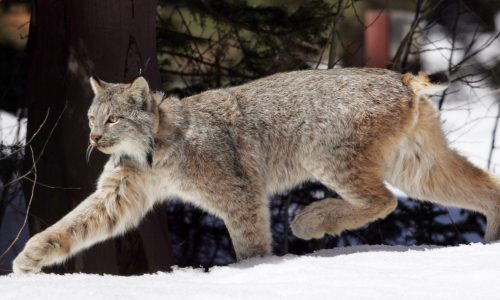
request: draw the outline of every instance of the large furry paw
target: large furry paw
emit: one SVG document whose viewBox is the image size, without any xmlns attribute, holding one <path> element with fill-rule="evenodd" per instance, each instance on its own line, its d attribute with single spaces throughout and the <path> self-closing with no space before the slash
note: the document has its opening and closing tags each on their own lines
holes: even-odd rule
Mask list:
<svg viewBox="0 0 500 300">
<path fill-rule="evenodd" d="M 33 258 L 23 251 L 17 256 L 13 262 L 12 268 L 14 273 L 17 274 L 21 274 L 38 273 L 40 272 L 42 267 L 40 263 L 41 260 Z"/>
<path fill-rule="evenodd" d="M 317 203 L 312 203 L 299 213 L 295 217 L 291 225 L 290 226 L 293 233 L 297 237 L 305 240 L 316 239 L 322 238 L 326 233 L 324 223 L 325 219 L 324 213 L 320 205 L 313 205 Z"/>
<path fill-rule="evenodd" d="M 47 234 L 42 233 L 35 236 L 28 241 L 23 251 L 14 259 L 12 267 L 15 274 L 39 273 L 44 266 L 50 264 L 58 254 L 60 252 L 61 246 L 57 239 Z"/>
</svg>

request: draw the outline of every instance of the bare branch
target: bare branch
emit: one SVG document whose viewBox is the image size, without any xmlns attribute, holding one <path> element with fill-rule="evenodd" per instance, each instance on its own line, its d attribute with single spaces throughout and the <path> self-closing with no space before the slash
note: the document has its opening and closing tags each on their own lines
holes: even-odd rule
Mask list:
<svg viewBox="0 0 500 300">
<path fill-rule="evenodd" d="M 337 11 L 333 19 L 331 38 L 330 43 L 330 47 L 328 65 L 328 69 L 332 69 L 335 65 L 337 42 L 337 28 L 341 18 L 342 18 L 343 14 L 346 4 L 347 0 L 339 0 L 338 5 Z"/>
<path fill-rule="evenodd" d="M 25 218 L 24 219 L 21 227 L 18 231 L 15 238 L 14 239 L 4 251 L 0 256 L 0 261 L 1 261 L 19 239 L 26 225 L 28 218 L 29 213 L 34 195 L 35 184 L 32 185 L 31 193 L 26 210 Z M 29 147 L 30 149 L 33 166 L 34 172 L 34 180 L 36 183 L 37 175 L 36 162 L 33 149 L 31 145 Z"/>
</svg>

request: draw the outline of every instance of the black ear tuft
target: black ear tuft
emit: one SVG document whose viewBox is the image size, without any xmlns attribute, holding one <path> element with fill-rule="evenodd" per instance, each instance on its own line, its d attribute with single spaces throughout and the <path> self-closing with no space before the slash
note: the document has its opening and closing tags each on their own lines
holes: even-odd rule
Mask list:
<svg viewBox="0 0 500 300">
<path fill-rule="evenodd" d="M 449 78 L 446 72 L 442 71 L 441 72 L 437 72 L 432 74 L 429 74 L 428 76 L 430 83 L 435 84 L 445 84 L 449 83 Z"/>
<path fill-rule="evenodd" d="M 101 84 L 102 82 L 100 78 L 95 74 L 92 74 L 90 77 L 94 79 L 98 84 Z"/>
<path fill-rule="evenodd" d="M 149 64 L 151 57 L 148 57 L 142 68 L 139 69 L 139 76 L 144 76 L 144 75 L 148 69 L 149 65 Z"/>
</svg>

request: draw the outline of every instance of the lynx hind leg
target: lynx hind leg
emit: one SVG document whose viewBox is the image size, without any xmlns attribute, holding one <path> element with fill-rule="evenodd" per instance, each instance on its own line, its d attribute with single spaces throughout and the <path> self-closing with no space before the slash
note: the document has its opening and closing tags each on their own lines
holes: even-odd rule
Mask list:
<svg viewBox="0 0 500 300">
<path fill-rule="evenodd" d="M 331 173 L 318 172 L 316 178 L 321 182 L 341 195 L 342 199 L 327 198 L 313 203 L 304 208 L 305 209 L 296 216 L 291 225 L 292 232 L 298 237 L 304 239 L 321 238 L 326 234 L 337 235 L 346 230 L 357 229 L 370 222 L 385 217 L 395 209 L 397 205 L 396 197 L 387 189 L 381 179 L 374 179 L 378 176 L 368 173 L 358 172 L 344 173 L 342 178 L 337 177 L 343 172 L 332 171 Z M 337 174 L 335 178 L 334 173 Z"/>
<path fill-rule="evenodd" d="M 471 164 L 468 160 L 452 150 L 443 147 L 439 152 L 427 151 L 415 151 L 414 155 L 418 156 L 420 161 L 416 160 L 406 163 L 408 170 L 399 173 L 399 177 L 391 177 L 390 182 L 413 198 L 465 209 L 481 213 L 487 217 L 487 225 L 484 237 L 485 241 L 500 240 L 500 187 L 498 179 Z"/>
<path fill-rule="evenodd" d="M 387 180 L 410 196 L 419 199 L 479 212 L 485 215 L 487 219 L 487 226 L 485 234 L 485 241 L 500 240 L 500 181 L 489 173 L 476 167 L 465 158 L 449 148 L 443 133 L 435 109 L 424 99 L 420 105 L 420 116 L 415 128 L 402 142 L 400 148 L 394 151 L 391 155 L 387 155 Z"/>
</svg>

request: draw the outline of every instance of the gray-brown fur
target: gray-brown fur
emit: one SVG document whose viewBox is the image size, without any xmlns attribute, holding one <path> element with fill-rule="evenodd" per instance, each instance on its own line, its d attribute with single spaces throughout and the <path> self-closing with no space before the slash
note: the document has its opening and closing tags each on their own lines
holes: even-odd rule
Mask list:
<svg viewBox="0 0 500 300">
<path fill-rule="evenodd" d="M 59 222 L 32 238 L 14 262 L 14 272 L 37 272 L 44 266 L 59 262 L 83 248 L 133 227 L 155 203 L 173 198 L 180 198 L 222 218 L 229 230 L 238 259 L 271 254 L 271 233 L 267 198 L 272 194 L 289 189 L 306 180 L 317 180 L 339 193 L 343 199 L 324 199 L 311 204 L 298 214 L 291 226 L 295 235 L 303 239 L 318 238 L 326 234 L 340 234 L 343 230 L 359 228 L 368 222 L 387 216 L 397 205 L 396 198 L 384 185 L 385 179 L 413 197 L 470 209 L 485 214 L 488 220 L 486 240 L 494 240 L 500 238 L 500 187 L 496 178 L 472 165 L 449 148 L 441 130 L 437 112 L 423 95 L 443 87 L 431 84 L 425 75 L 403 75 L 380 69 L 338 69 L 321 71 L 302 71 L 278 74 L 236 87 L 210 91 L 180 100 L 151 92 L 143 77 L 130 84 L 106 84 L 90 79 L 96 96 L 88 113 L 92 120 L 91 137 L 102 136 L 93 146 L 112 155 L 99 180 L 97 191 Z M 119 117 L 117 122 L 105 123 L 111 115 Z"/>
</svg>

